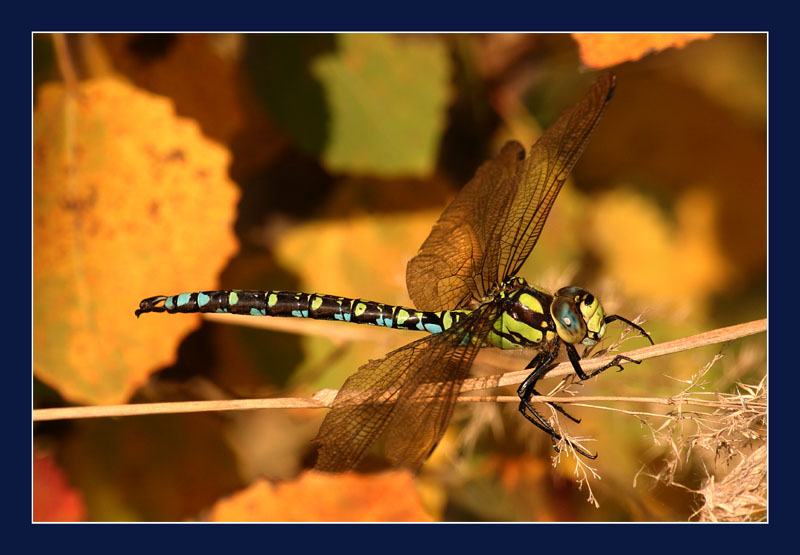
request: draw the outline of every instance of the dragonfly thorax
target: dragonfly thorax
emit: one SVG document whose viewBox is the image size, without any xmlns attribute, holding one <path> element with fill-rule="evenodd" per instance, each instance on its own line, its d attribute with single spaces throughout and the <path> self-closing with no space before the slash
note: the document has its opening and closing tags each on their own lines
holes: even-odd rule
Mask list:
<svg viewBox="0 0 800 555">
<path fill-rule="evenodd" d="M 522 278 L 514 277 L 503 283 L 499 288 L 496 298 L 502 299 L 501 304 L 502 310 L 494 323 L 492 331 L 487 338 L 489 343 L 502 349 L 512 349 L 533 346 L 552 341 L 556 338 L 556 328 L 550 315 L 550 306 L 554 297 L 549 293 L 541 289 L 529 286 Z"/>
<path fill-rule="evenodd" d="M 550 306 L 550 314 L 554 323 L 559 337 L 565 342 L 571 344 L 583 343 L 588 346 L 593 345 L 604 336 L 606 327 L 604 311 L 598 298 L 582 288 L 575 286 L 562 287 L 557 291 Z"/>
<path fill-rule="evenodd" d="M 553 295 L 539 288 L 530 286 L 522 278 L 513 278 L 504 284 L 499 295 L 503 300 L 503 310 L 495 322 L 488 342 L 503 349 L 510 349 L 533 346 L 552 341 L 558 338 L 569 344 L 593 345 L 604 336 L 606 326 L 604 310 L 596 297 L 580 287 L 572 286 L 561 288 Z"/>
</svg>

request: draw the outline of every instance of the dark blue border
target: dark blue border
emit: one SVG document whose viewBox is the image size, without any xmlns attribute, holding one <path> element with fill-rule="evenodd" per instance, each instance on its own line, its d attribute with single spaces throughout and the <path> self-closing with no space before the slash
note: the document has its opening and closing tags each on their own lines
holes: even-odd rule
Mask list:
<svg viewBox="0 0 800 555">
<path fill-rule="evenodd" d="M 29 212 L 17 206 L 30 207 L 30 116 L 20 106 L 30 106 L 30 58 L 21 52 L 30 49 L 30 32 L 36 30 L 320 30 L 585 30 L 770 30 L 770 115 L 770 177 L 769 186 L 770 292 L 770 436 L 793 438 L 794 425 L 787 409 L 796 404 L 796 365 L 784 348 L 796 340 L 797 269 L 788 266 L 797 251 L 796 239 L 797 139 L 796 32 L 778 28 L 781 22 L 795 21 L 786 14 L 747 11 L 742 20 L 731 20 L 733 5 L 669 4 L 631 4 L 629 9 L 599 3 L 588 9 L 571 3 L 549 6 L 538 1 L 521 4 L 366 4 L 361 8 L 344 8 L 341 3 L 280 5 L 139 3 L 133 4 L 97 4 L 96 8 L 66 4 L 35 4 L 37 13 L 9 18 L 17 29 L 5 35 L 4 78 L 6 155 L 4 232 L 4 260 L 11 261 L 4 275 L 13 277 L 17 301 L 30 289 L 30 242 L 17 238 L 30 232 Z M 570 525 L 543 526 L 469 525 L 422 526 L 418 525 L 313 526 L 271 525 L 172 526 L 168 525 L 42 525 L 30 526 L 30 487 L 26 479 L 6 479 L 12 493 L 5 502 L 24 526 L 8 527 L 16 535 L 29 531 L 29 544 L 53 553 L 67 545 L 99 546 L 98 550 L 149 553 L 169 539 L 181 538 L 180 549 L 262 549 L 266 550 L 384 552 L 469 549 L 471 553 L 536 549 L 596 551 L 607 545 L 617 552 L 658 553 L 689 547 L 694 551 L 707 546 L 717 552 L 727 546 L 764 548 L 764 535 L 782 532 L 794 507 L 786 506 L 795 487 L 791 468 L 797 461 L 788 443 L 771 451 L 770 499 L 770 525 L 691 525 L 583 526 L 578 531 Z M 6 461 L 25 461 L 6 471 L 6 476 L 30 476 L 30 375 L 25 372 L 27 349 L 11 348 L 26 342 L 6 334 L 6 402 L 10 405 L 5 427 L 8 443 Z M 29 310 L 13 311 L 13 334 L 30 329 Z M 648 14 L 642 21 L 631 20 L 635 14 Z"/>
<path fill-rule="evenodd" d="M 212 3 L 166 2 L 138 2 L 134 4 L 121 4 L 112 8 L 107 2 L 84 2 L 79 5 L 62 3 L 36 4 L 36 11 L 24 22 L 31 30 L 94 31 L 200 31 L 213 30 L 237 32 L 254 31 L 503 31 L 648 31 L 769 30 L 784 20 L 775 12 L 733 9 L 730 4 L 677 1 L 650 5 L 639 2 L 594 3 L 532 2 L 477 3 L 459 2 L 411 2 L 393 3 L 363 2 L 265 2 L 261 3 L 241 2 Z"/>
</svg>

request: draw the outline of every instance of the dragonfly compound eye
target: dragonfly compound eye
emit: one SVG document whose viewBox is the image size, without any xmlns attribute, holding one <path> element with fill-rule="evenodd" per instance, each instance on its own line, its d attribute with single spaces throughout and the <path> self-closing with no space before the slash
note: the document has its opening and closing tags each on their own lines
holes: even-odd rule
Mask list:
<svg viewBox="0 0 800 555">
<path fill-rule="evenodd" d="M 572 344 L 580 343 L 586 336 L 588 330 L 581 313 L 571 299 L 562 297 L 555 297 L 551 305 L 550 311 L 558 334 L 561 339 L 567 343 Z"/>
</svg>

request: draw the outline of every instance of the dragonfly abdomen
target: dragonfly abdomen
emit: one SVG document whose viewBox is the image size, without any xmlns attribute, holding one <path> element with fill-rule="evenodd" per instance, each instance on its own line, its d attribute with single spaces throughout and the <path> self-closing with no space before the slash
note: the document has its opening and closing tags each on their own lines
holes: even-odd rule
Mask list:
<svg viewBox="0 0 800 555">
<path fill-rule="evenodd" d="M 466 310 L 447 310 L 439 312 L 427 312 L 404 307 L 360 299 L 354 299 L 323 294 L 276 291 L 221 290 L 186 293 L 169 296 L 157 296 L 143 300 L 135 315 L 148 312 L 187 313 L 228 313 L 261 316 L 307 318 L 374 325 L 398 329 L 416 330 L 437 333 L 447 330 L 470 312 Z"/>
</svg>

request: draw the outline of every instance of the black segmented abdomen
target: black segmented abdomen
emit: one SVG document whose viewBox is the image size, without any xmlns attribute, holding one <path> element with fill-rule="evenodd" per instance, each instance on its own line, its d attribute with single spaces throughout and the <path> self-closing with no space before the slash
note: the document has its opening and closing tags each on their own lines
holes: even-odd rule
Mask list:
<svg viewBox="0 0 800 555">
<path fill-rule="evenodd" d="M 334 320 L 437 333 L 444 331 L 466 315 L 470 311 L 457 310 L 437 312 L 428 312 L 370 301 L 312 293 L 303 293 L 279 291 L 259 291 L 225 290 L 187 293 L 170 296 L 157 296 L 142 300 L 136 315 L 148 312 L 188 313 L 196 312 L 229 313 L 262 316 L 310 318 L 324 320 Z"/>
</svg>

